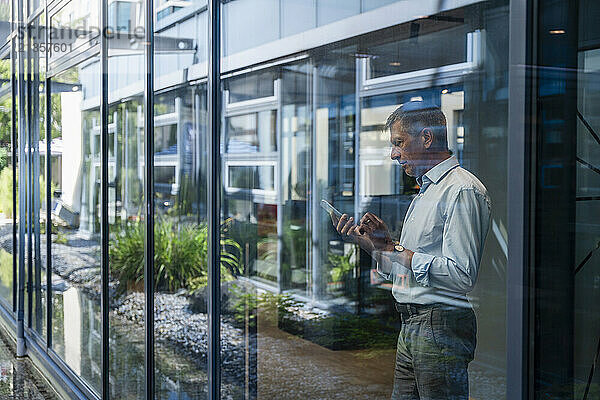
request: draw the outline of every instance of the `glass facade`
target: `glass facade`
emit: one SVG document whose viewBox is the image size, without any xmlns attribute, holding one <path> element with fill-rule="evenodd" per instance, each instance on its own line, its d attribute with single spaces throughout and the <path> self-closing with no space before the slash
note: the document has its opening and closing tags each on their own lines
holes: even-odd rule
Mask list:
<svg viewBox="0 0 600 400">
<path fill-rule="evenodd" d="M 140 1 L 13 0 L 0 3 L 0 313 L 16 340 L 19 355 L 31 353 L 66 397 L 116 399 L 397 398 L 414 381 L 413 398 L 427 398 L 427 377 L 449 365 L 445 336 L 471 335 L 464 363 L 463 395 L 475 399 L 591 399 L 600 396 L 599 356 L 600 158 L 600 32 L 594 22 L 600 15 L 600 4 L 591 0 L 464 0 L 455 2 L 382 0 L 250 0 Z M 417 104 L 436 110 L 445 122 L 420 126 L 423 139 L 444 142 L 444 152 L 475 185 L 485 208 L 437 208 L 443 201 L 417 205 L 449 181 L 451 173 L 414 173 L 405 157 L 405 140 L 395 138 L 406 109 Z M 354 236 L 342 234 L 322 205 L 323 200 L 362 225 L 369 214 L 383 222 L 395 255 L 411 253 L 410 268 L 383 272 L 385 260 Z M 469 321 L 444 316 L 451 304 L 442 300 L 420 301 L 413 288 L 435 290 L 472 311 Z M 448 270 L 423 282 L 418 261 L 431 256 L 427 269 L 438 262 L 427 243 L 439 243 Z M 423 316 L 425 350 L 419 341 L 402 353 L 412 315 Z M 482 231 L 471 230 L 467 239 L 450 224 L 456 214 L 466 221 L 481 218 Z M 447 356 L 421 373 L 420 351 Z M 457 252 L 465 247 L 476 260 L 461 270 L 464 261 Z M 412 359 L 405 372 L 399 361 L 404 353 Z"/>
</svg>

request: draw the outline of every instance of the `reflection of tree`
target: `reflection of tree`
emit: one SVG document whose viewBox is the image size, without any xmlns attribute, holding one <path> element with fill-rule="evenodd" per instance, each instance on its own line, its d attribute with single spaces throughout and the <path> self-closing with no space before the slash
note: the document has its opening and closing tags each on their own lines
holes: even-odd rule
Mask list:
<svg viewBox="0 0 600 400">
<path fill-rule="evenodd" d="M 0 147 L 6 147 L 10 146 L 11 140 L 11 135 L 12 127 L 11 122 L 12 98 L 9 96 L 4 96 L 0 102 Z M 2 86 L 8 85 L 9 80 L 11 76 L 11 67 L 10 60 L 5 59 L 0 61 L 0 79 L 5 80 Z M 0 4 L 0 14 L 2 9 Z"/>
<path fill-rule="evenodd" d="M 1 1 L 0 2 L 0 21 L 9 21 L 11 16 L 11 2 L 7 0 L 3 0 Z"/>
</svg>

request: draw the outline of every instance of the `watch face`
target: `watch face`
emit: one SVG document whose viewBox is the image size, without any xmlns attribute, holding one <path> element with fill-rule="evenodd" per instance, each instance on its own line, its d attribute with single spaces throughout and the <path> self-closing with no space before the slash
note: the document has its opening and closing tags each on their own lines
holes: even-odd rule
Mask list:
<svg viewBox="0 0 600 400">
<path fill-rule="evenodd" d="M 402 252 L 406 249 L 401 245 L 397 245 L 394 247 L 396 251 L 401 252 Z"/>
</svg>

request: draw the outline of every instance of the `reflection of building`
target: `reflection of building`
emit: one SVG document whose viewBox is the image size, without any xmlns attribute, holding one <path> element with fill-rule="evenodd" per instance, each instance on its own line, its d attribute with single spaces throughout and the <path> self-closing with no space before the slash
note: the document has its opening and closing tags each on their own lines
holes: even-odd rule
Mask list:
<svg viewBox="0 0 600 400">
<path fill-rule="evenodd" d="M 246 271 L 253 280 L 275 290 L 293 290 L 301 297 L 319 301 L 331 296 L 326 288 L 340 287 L 329 280 L 328 253 L 345 251 L 323 226 L 325 221 L 315 202 L 321 197 L 330 199 L 342 209 L 355 215 L 371 209 L 387 216 L 397 233 L 414 185 L 388 157 L 388 137 L 380 128 L 392 109 L 416 96 L 440 105 L 447 116 L 449 146 L 469 168 L 477 169 L 478 158 L 463 155 L 479 153 L 473 130 L 464 114 L 465 107 L 475 114 L 481 100 L 475 96 L 482 90 L 478 77 L 495 45 L 486 46 L 486 32 L 470 16 L 476 7 L 448 11 L 444 19 L 424 19 L 404 24 L 398 20 L 380 34 L 362 30 L 360 35 L 324 58 L 321 48 L 331 42 L 318 35 L 328 25 L 323 21 L 295 32 L 279 32 L 267 37 L 232 41 L 246 26 L 234 24 L 247 10 L 248 1 L 237 1 L 225 4 L 225 69 L 236 71 L 224 79 L 222 157 L 225 216 L 238 222 L 239 235 L 255 238 L 243 244 Z M 175 205 L 187 177 L 199 176 L 204 152 L 201 133 L 204 128 L 204 87 L 198 84 L 206 73 L 203 32 L 185 28 L 205 24 L 205 12 L 190 3 L 185 11 L 176 9 L 169 18 L 157 17 L 156 69 L 157 103 L 154 127 L 156 201 L 159 209 L 167 210 Z M 111 82 L 110 102 L 115 104 L 109 132 L 116 153 L 109 155 L 109 176 L 115 182 L 109 189 L 111 222 L 118 215 L 124 220 L 140 214 L 139 191 L 143 181 L 142 113 L 139 106 L 115 103 L 141 94 L 141 74 L 126 67 L 141 56 L 135 48 L 117 40 L 108 46 L 115 49 L 108 68 L 127 70 Z M 84 70 L 98 70 L 97 62 L 81 67 L 82 84 L 92 96 L 84 99 L 85 109 L 96 110 L 98 99 L 94 75 Z M 382 27 L 371 22 L 391 11 L 384 6 L 353 17 L 362 26 Z M 304 30 L 311 33 L 293 41 L 303 51 L 269 66 L 270 61 L 291 53 L 282 45 L 292 42 L 289 36 Z M 131 7 L 112 17 L 118 20 L 140 20 Z M 93 140 L 94 174 L 98 176 L 99 139 Z M 92 190 L 85 196 L 89 205 L 99 200 Z M 265 58 L 261 49 L 272 45 L 271 58 Z M 326 238 L 332 242 L 327 246 L 311 245 Z M 191 83 L 197 95 L 183 88 Z M 95 124 L 92 133 L 97 138 L 100 129 Z M 175 19 L 178 10 L 185 20 Z M 174 8 L 171 1 L 161 6 Z M 345 21 L 332 22 L 344 27 Z"/>
</svg>

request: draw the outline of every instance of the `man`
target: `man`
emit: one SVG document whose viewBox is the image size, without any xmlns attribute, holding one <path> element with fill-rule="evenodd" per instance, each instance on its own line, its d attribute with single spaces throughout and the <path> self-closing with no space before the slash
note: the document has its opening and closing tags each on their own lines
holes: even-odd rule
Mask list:
<svg viewBox="0 0 600 400">
<path fill-rule="evenodd" d="M 473 360 L 476 343 L 476 319 L 466 294 L 475 286 L 482 253 L 490 222 L 491 203 L 486 188 L 474 175 L 459 166 L 457 159 L 450 154 L 447 145 L 446 119 L 439 108 L 422 102 L 409 102 L 401 106 L 389 116 L 386 127 L 390 132 L 391 158 L 399 163 L 408 175 L 416 178 L 420 189 L 410 205 L 405 218 L 399 243 L 393 241 L 385 223 L 373 213 L 366 213 L 357 224 L 345 214 L 333 222 L 338 232 L 344 237 L 357 243 L 377 261 L 377 270 L 385 278 L 393 281 L 392 293 L 402 322 L 398 340 L 392 399 L 451 400 L 469 398 L 467 366 Z"/>
</svg>

